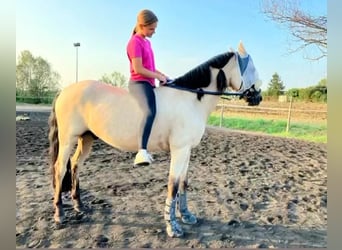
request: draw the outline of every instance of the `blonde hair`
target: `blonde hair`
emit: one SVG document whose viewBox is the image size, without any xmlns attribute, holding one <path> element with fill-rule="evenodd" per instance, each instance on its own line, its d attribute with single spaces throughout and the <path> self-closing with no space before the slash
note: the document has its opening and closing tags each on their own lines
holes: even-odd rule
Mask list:
<svg viewBox="0 0 342 250">
<path fill-rule="evenodd" d="M 133 30 L 132 35 L 136 34 L 140 25 L 147 26 L 145 25 L 150 25 L 158 21 L 158 19 L 156 15 L 151 11 L 147 9 L 144 9 L 139 12 L 137 16 L 137 21 L 136 25 Z"/>
</svg>

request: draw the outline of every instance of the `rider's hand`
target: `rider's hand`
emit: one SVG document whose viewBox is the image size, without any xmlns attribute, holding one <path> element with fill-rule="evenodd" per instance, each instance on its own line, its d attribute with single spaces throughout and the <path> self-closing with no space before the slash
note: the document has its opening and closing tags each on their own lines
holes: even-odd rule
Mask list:
<svg viewBox="0 0 342 250">
<path fill-rule="evenodd" d="M 159 80 L 161 84 L 165 84 L 167 81 L 167 80 L 166 76 L 162 74 L 158 74 L 158 80 Z"/>
</svg>

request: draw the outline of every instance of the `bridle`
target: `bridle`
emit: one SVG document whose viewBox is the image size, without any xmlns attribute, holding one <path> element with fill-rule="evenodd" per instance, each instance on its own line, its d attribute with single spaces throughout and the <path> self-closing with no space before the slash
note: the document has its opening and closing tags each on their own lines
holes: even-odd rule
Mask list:
<svg viewBox="0 0 342 250">
<path fill-rule="evenodd" d="M 166 84 L 162 85 L 164 86 L 173 88 L 194 93 L 198 95 L 199 101 L 202 96 L 207 95 L 212 95 L 224 97 L 225 96 L 239 96 L 241 100 L 242 99 L 245 99 L 249 106 L 253 106 L 257 105 L 262 101 L 261 90 L 262 89 L 256 90 L 254 85 L 253 85 L 248 89 L 242 92 L 219 91 L 210 91 L 204 90 L 201 88 L 193 89 L 180 86 L 176 85 L 172 83 L 172 80 L 168 80 Z M 241 89 L 242 85 L 240 88 Z"/>
</svg>

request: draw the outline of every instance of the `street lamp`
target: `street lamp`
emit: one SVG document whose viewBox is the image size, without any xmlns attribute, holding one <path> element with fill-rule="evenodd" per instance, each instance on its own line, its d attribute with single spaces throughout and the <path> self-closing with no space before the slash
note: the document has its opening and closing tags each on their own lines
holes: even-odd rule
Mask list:
<svg viewBox="0 0 342 250">
<path fill-rule="evenodd" d="M 74 43 L 74 47 L 76 47 L 76 82 L 78 82 L 78 47 L 80 47 L 80 43 L 78 42 L 76 43 Z"/>
</svg>

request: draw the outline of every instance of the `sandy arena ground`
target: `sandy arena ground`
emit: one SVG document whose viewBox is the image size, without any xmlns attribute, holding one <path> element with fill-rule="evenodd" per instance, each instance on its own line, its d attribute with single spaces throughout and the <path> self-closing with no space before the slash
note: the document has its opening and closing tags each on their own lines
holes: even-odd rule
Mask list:
<svg viewBox="0 0 342 250">
<path fill-rule="evenodd" d="M 198 224 L 193 226 L 183 225 L 185 236 L 180 239 L 167 238 L 163 218 L 163 211 L 167 188 L 167 178 L 170 158 L 167 153 L 154 154 L 155 162 L 151 167 L 132 168 L 134 153 L 120 152 L 98 140 L 94 144 L 92 153 L 80 171 L 81 196 L 87 208 L 86 214 L 76 214 L 72 209 L 68 193 L 64 197 L 66 216 L 66 223 L 57 229 L 53 221 L 53 216 L 51 178 L 48 163 L 48 129 L 47 122 L 48 112 L 24 112 L 17 112 L 17 116 L 28 113 L 30 120 L 17 121 L 16 125 L 16 244 L 17 248 L 102 248 L 173 248 L 177 247 L 194 248 L 231 248 L 235 247 L 254 248 L 327 247 L 327 145 L 261 135 L 253 133 L 244 133 L 215 128 L 208 128 L 199 146 L 193 149 L 189 169 L 189 207 L 199 218 Z"/>
</svg>

